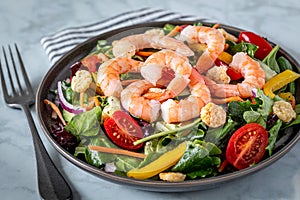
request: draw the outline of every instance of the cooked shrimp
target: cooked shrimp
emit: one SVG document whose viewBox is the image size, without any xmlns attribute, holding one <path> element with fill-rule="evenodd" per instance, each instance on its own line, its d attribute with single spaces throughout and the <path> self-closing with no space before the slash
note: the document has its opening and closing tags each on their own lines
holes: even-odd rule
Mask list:
<svg viewBox="0 0 300 200">
<path fill-rule="evenodd" d="M 139 71 L 142 64 L 141 62 L 128 58 L 124 58 L 120 57 L 120 58 L 111 59 L 101 64 L 98 70 L 97 77 L 97 83 L 102 90 L 105 96 L 111 96 L 120 97 L 120 94 L 123 88 L 119 77 L 120 75 L 121 74 L 126 73 L 130 71 Z"/>
<path fill-rule="evenodd" d="M 113 53 L 115 57 L 132 57 L 138 51 L 145 48 L 164 49 L 169 49 L 186 56 L 193 56 L 194 52 L 186 45 L 183 42 L 171 37 L 165 36 L 160 34 L 156 34 L 150 33 L 152 34 L 138 34 L 132 35 L 125 37 L 120 40 L 113 43 Z"/>
<path fill-rule="evenodd" d="M 223 28 L 219 28 L 216 30 L 220 31 L 226 40 L 229 40 L 234 42 L 238 42 L 238 38 L 237 38 L 233 35 L 229 33 L 225 30 Z"/>
<path fill-rule="evenodd" d="M 164 121 L 169 123 L 186 121 L 196 117 L 200 117 L 201 108 L 211 101 L 211 97 L 210 92 L 208 88 L 205 84 L 205 82 L 202 75 L 200 75 L 194 68 L 191 77 L 191 81 L 189 85 L 191 93 L 191 95 L 184 99 L 179 100 L 179 101 L 171 99 L 169 99 L 166 101 L 162 103 L 161 108 L 162 113 L 162 117 Z"/>
<path fill-rule="evenodd" d="M 196 65 L 197 70 L 201 73 L 206 71 L 211 67 L 212 67 L 215 61 L 218 57 L 224 50 L 225 43 L 225 39 L 221 32 L 220 32 L 216 29 L 204 26 L 193 26 L 189 25 L 181 31 L 180 38 L 178 38 L 182 41 L 186 41 L 190 44 L 196 43 L 205 44 L 208 46 L 199 58 Z"/>
<path fill-rule="evenodd" d="M 147 92 L 150 88 L 154 87 L 152 84 L 145 80 L 140 80 L 135 82 L 134 82 L 127 86 L 121 93 L 121 103 L 125 110 L 129 112 L 134 116 L 138 117 L 146 121 L 151 122 L 155 121 L 158 118 L 161 105 L 159 101 L 155 100 L 148 99 L 144 97 L 143 98 L 143 94 Z"/>
<path fill-rule="evenodd" d="M 141 74 L 145 79 L 151 83 L 156 86 L 160 81 L 166 77 L 163 77 L 163 72 L 164 68 L 167 68 L 173 70 L 175 74 L 175 76 L 168 84 L 164 92 L 158 100 L 163 101 L 167 99 L 175 97 L 185 89 L 189 82 L 189 78 L 192 70 L 192 66 L 191 66 L 187 57 L 170 50 L 163 50 L 153 54 L 146 60 L 144 64 L 141 68 Z"/>
<path fill-rule="evenodd" d="M 205 80 L 211 91 L 215 96 L 220 97 L 226 97 L 239 96 L 243 98 L 247 98 L 253 96 L 252 89 L 263 88 L 265 81 L 265 73 L 258 62 L 254 60 L 245 53 L 241 52 L 237 52 L 233 57 L 233 59 L 230 65 L 234 70 L 240 73 L 244 78 L 243 82 L 236 84 L 218 84 L 213 81 L 206 78 Z"/>
</svg>

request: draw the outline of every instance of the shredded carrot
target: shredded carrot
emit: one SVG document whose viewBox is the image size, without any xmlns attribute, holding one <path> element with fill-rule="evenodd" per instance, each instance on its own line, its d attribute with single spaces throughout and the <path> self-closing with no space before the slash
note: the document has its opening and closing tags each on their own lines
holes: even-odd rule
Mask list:
<svg viewBox="0 0 300 200">
<path fill-rule="evenodd" d="M 56 114 L 57 114 L 64 126 L 68 125 L 67 124 L 64 119 L 61 112 L 57 106 L 52 102 L 46 99 L 44 99 L 44 103 L 51 106 L 51 107 Z"/>
<path fill-rule="evenodd" d="M 234 97 L 229 97 L 221 99 L 213 99 L 213 102 L 217 104 L 221 104 L 228 103 L 232 101 L 242 101 L 240 102 L 244 101 L 241 97 L 237 96 L 232 96 Z"/>
<path fill-rule="evenodd" d="M 215 23 L 217 24 L 214 24 L 212 28 L 217 29 L 220 25 L 220 23 Z"/>
<path fill-rule="evenodd" d="M 135 157 L 143 159 L 147 156 L 146 155 L 141 153 L 138 153 L 126 150 L 114 148 L 111 148 L 99 146 L 89 145 L 89 149 L 92 150 L 98 151 L 100 152 L 114 154 L 125 155 L 133 157 Z"/>
<path fill-rule="evenodd" d="M 156 52 L 148 51 L 138 51 L 136 54 L 140 56 L 148 57 L 152 55 L 152 54 Z"/>
<path fill-rule="evenodd" d="M 167 36 L 172 37 L 176 35 L 181 29 L 181 27 L 180 26 L 176 26 L 173 30 L 168 33 Z"/>
<path fill-rule="evenodd" d="M 225 159 L 221 164 L 218 169 L 218 173 L 219 171 L 220 173 L 224 170 L 228 163 L 229 162 Z"/>
</svg>

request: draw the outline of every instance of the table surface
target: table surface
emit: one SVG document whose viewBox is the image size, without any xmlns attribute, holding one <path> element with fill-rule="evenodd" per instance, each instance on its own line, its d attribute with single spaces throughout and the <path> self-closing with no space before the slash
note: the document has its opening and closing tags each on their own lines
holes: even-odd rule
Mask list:
<svg viewBox="0 0 300 200">
<path fill-rule="evenodd" d="M 167 0 L 169 1 L 153 0 L 149 1 L 129 0 L 109 0 L 93 1 L 83 0 L 74 2 L 61 0 L 30 0 L 24 1 L 16 0 L 2 1 L 0 3 L 0 45 L 17 43 L 21 50 L 32 84 L 36 90 L 41 80 L 51 65 L 40 43 L 41 37 L 58 31 L 64 28 L 97 22 L 129 10 L 145 7 L 163 8 L 172 11 L 181 12 L 213 19 L 217 22 L 221 22 L 256 32 L 270 39 L 284 48 L 299 61 L 300 57 L 299 46 L 300 48 L 299 31 L 300 11 L 300 1 L 296 0 L 275 1 L 267 0 L 254 0 L 250 1 L 236 0 L 215 0 L 205 1 L 197 0 L 185 2 Z M 292 150 L 272 165 L 246 178 L 240 179 L 210 190 L 173 194 L 175 193 L 159 193 L 142 191 L 129 188 L 102 180 L 79 169 L 57 153 L 47 140 L 40 129 L 40 134 L 49 153 L 60 170 L 71 184 L 75 199 L 129 199 L 133 200 L 148 199 L 170 199 L 174 200 L 189 199 L 293 199 L 300 199 L 300 143 L 296 144 Z M 1 199 L 38 199 L 36 175 L 36 166 L 31 137 L 25 116 L 20 111 L 8 108 L 0 97 L 0 189 Z M 32 112 L 37 123 L 34 107 L 33 106 Z"/>
</svg>

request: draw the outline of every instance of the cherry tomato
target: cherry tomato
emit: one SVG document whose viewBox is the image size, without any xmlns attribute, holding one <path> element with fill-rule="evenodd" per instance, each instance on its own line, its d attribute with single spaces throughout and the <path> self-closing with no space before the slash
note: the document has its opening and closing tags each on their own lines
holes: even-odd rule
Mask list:
<svg viewBox="0 0 300 200">
<path fill-rule="evenodd" d="M 216 59 L 215 64 L 218 66 L 226 66 L 227 68 L 226 74 L 230 77 L 230 79 L 234 81 L 234 80 L 238 80 L 242 78 L 242 75 L 238 72 L 237 72 L 229 66 L 224 62 L 218 59 Z"/>
<path fill-rule="evenodd" d="M 243 169 L 251 165 L 259 162 L 262 158 L 264 156 L 265 150 L 268 144 L 268 132 L 260 125 L 256 123 L 250 123 L 243 126 L 236 131 L 231 137 L 228 144 L 226 151 L 226 158 L 229 163 L 238 169 Z"/>
<path fill-rule="evenodd" d="M 260 36 L 252 32 L 244 31 L 245 32 L 241 32 L 239 35 L 238 41 L 240 42 L 242 41 L 254 44 L 258 46 L 259 47 L 255 54 L 255 57 L 261 60 L 262 60 L 271 52 L 272 48 L 272 47 L 269 42 Z"/>
<path fill-rule="evenodd" d="M 107 136 L 111 139 L 113 143 L 122 148 L 129 150 L 136 150 L 142 147 L 143 145 L 144 144 L 135 145 L 132 143 L 141 138 L 143 137 L 143 133 L 141 128 L 137 123 L 130 115 L 125 112 L 121 111 L 116 111 L 113 115 L 104 121 L 104 126 Z"/>
</svg>

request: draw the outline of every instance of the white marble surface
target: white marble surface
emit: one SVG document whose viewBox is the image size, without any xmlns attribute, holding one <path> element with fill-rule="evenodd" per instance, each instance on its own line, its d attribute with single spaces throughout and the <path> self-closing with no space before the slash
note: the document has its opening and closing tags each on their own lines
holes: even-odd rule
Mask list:
<svg viewBox="0 0 300 200">
<path fill-rule="evenodd" d="M 87 24 L 105 19 L 125 11 L 147 6 L 203 16 L 256 32 L 269 38 L 283 47 L 299 61 L 300 57 L 299 49 L 300 45 L 299 33 L 300 9 L 300 1 L 294 0 L 277 1 L 273 0 L 254 0 L 250 1 L 236 0 L 214 0 L 206 1 L 196 0 L 184 2 L 180 1 L 173 1 L 149 0 L 145 1 L 135 0 L 116 1 L 112 0 L 90 1 L 86 0 L 76 1 L 52 0 L 0 0 L 0 45 L 18 43 L 23 55 L 24 61 L 27 66 L 31 82 L 36 89 L 43 76 L 50 67 L 50 63 L 39 42 L 40 38 L 44 35 L 50 34 L 67 27 Z M 40 130 L 41 136 L 51 157 L 71 184 L 74 194 L 74 199 L 129 199 L 133 200 L 148 199 L 180 200 L 187 199 L 258 199 L 300 199 L 300 142 L 295 146 L 288 154 L 269 167 L 255 174 L 243 179 L 234 181 L 222 186 L 211 190 L 176 194 L 148 192 L 135 190 L 105 181 L 84 172 L 61 157 L 48 142 Z M 35 161 L 32 142 L 26 120 L 20 111 L 7 108 L 1 96 L 0 101 L 0 199 L 38 199 Z M 35 115 L 34 107 L 31 112 Z"/>
</svg>

